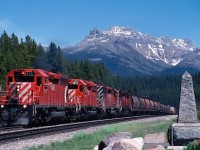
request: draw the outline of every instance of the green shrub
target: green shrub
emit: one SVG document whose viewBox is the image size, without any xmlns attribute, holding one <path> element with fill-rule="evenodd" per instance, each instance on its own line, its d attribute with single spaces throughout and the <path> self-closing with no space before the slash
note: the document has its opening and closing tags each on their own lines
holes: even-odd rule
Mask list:
<svg viewBox="0 0 200 150">
<path fill-rule="evenodd" d="M 197 142 L 191 142 L 187 145 L 187 149 L 185 150 L 200 150 L 200 144 L 197 140 Z"/>
</svg>

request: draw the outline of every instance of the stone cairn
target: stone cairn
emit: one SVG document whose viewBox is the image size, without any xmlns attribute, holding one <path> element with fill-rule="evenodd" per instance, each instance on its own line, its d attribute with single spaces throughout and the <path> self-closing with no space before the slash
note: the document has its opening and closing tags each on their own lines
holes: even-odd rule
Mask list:
<svg viewBox="0 0 200 150">
<path fill-rule="evenodd" d="M 194 93 L 192 77 L 188 72 L 185 72 L 182 77 L 181 89 L 180 100 L 179 110 L 178 121 L 177 123 L 172 124 L 170 128 L 169 129 L 169 142 L 173 147 L 173 145 L 177 146 L 181 146 L 186 145 L 190 142 L 194 141 L 196 139 L 200 139 L 200 123 L 197 123 L 197 118 L 196 105 Z"/>
</svg>

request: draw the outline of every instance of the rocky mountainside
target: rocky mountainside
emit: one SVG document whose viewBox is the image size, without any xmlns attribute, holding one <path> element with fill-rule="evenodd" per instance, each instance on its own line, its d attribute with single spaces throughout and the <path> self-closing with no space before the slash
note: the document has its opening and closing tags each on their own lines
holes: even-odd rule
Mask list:
<svg viewBox="0 0 200 150">
<path fill-rule="evenodd" d="M 85 37 L 86 38 L 73 47 L 65 48 L 62 50 L 68 59 L 88 59 L 92 61 L 103 61 L 109 68 L 113 73 L 123 75 L 153 74 L 177 65 L 181 65 L 181 62 L 187 61 L 188 56 L 198 55 L 196 46 L 188 39 L 172 39 L 167 37 L 163 37 L 155 38 L 147 34 L 144 34 L 136 30 L 124 27 L 112 27 L 107 30 L 101 31 L 97 29 L 91 30 L 89 35 Z"/>
<path fill-rule="evenodd" d="M 177 65 L 163 70 L 162 73 L 167 74 L 175 73 L 178 74 L 182 74 L 186 71 L 190 72 L 191 73 L 199 72 L 200 70 L 200 49 L 197 49 L 191 53 L 187 55 L 188 56 L 184 58 L 186 59 L 184 59 L 179 63 Z"/>
</svg>

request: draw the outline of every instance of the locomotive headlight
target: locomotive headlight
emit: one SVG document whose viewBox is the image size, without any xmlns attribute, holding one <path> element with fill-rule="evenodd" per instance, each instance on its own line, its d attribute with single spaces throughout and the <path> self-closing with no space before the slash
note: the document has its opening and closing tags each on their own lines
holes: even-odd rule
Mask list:
<svg viewBox="0 0 200 150">
<path fill-rule="evenodd" d="M 20 86 L 18 84 L 17 86 L 17 92 L 19 92 L 19 90 Z"/>
<path fill-rule="evenodd" d="M 24 110 L 26 107 L 27 109 L 27 105 L 23 105 Z"/>
<path fill-rule="evenodd" d="M 1 108 L 4 108 L 4 105 L 1 105 Z"/>
</svg>

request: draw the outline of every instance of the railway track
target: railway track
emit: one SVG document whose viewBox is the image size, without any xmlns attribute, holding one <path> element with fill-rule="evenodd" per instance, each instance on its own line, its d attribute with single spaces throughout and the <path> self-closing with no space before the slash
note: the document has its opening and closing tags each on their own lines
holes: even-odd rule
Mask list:
<svg viewBox="0 0 200 150">
<path fill-rule="evenodd" d="M 49 134 L 57 132 L 69 132 L 90 127 L 98 126 L 101 125 L 110 124 L 127 121 L 142 119 L 152 117 L 157 117 L 155 116 L 151 116 L 147 115 L 145 116 L 135 116 L 119 118 L 110 119 L 98 120 L 84 122 L 72 123 L 56 125 L 52 126 L 48 126 L 33 128 L 28 128 L 16 130 L 0 133 L 0 143 L 4 143 L 6 141 L 15 140 L 19 140 L 20 138 L 24 139 L 23 138 L 31 136 L 32 137 L 36 135 L 45 134 Z"/>
<path fill-rule="evenodd" d="M 20 126 L 16 126 L 12 127 L 0 127 L 0 134 L 4 133 L 18 130 L 22 130 L 23 128 Z"/>
</svg>

